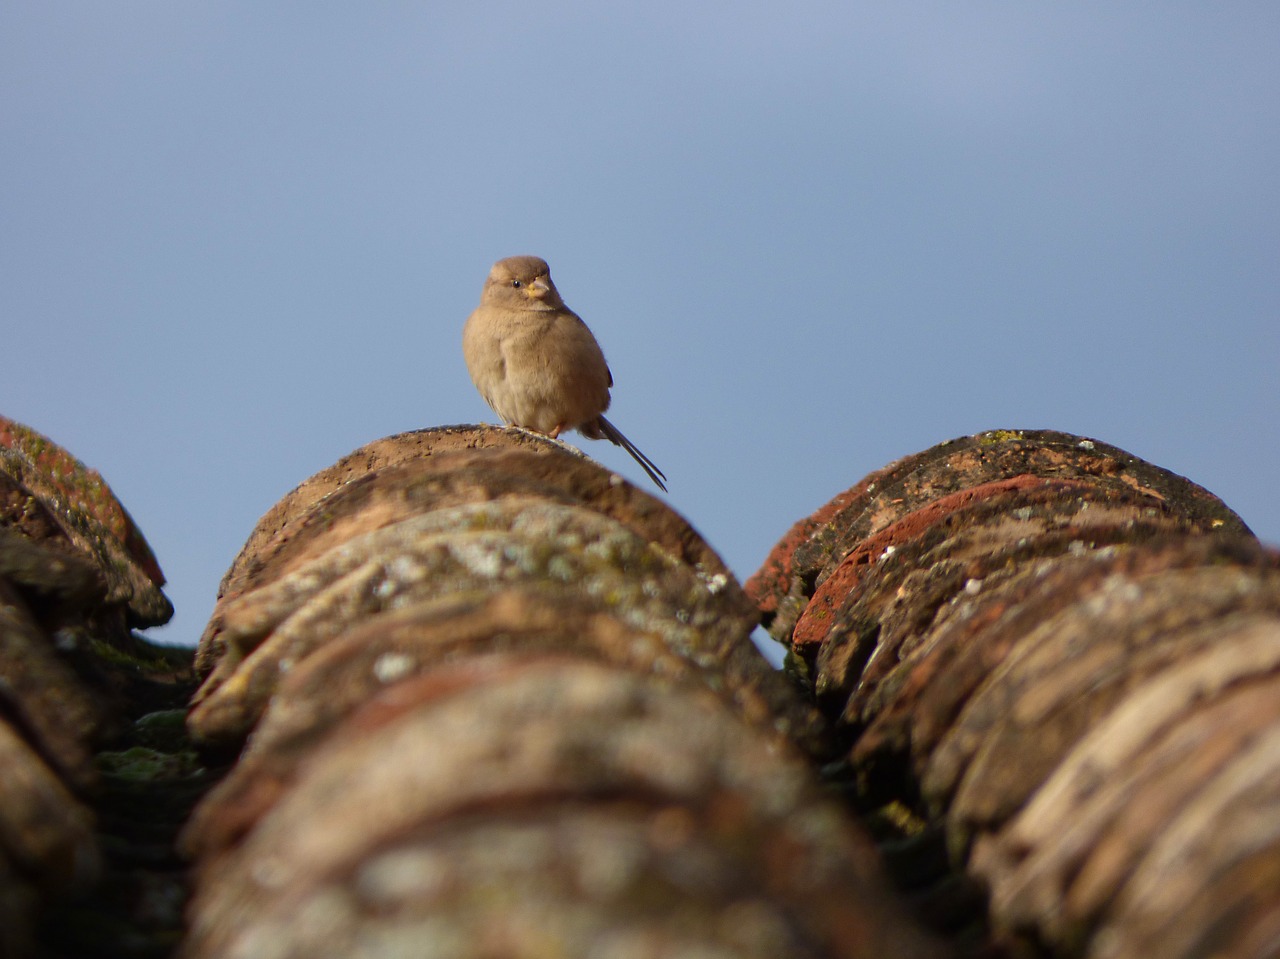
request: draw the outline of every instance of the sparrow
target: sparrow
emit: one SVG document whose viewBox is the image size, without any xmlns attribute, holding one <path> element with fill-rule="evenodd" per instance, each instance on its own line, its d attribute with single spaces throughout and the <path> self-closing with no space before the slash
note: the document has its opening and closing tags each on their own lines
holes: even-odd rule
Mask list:
<svg viewBox="0 0 1280 959">
<path fill-rule="evenodd" d="M 505 422 L 556 438 L 563 432 L 575 429 L 589 439 L 607 439 L 626 450 L 665 493 L 665 474 L 603 415 L 610 405 L 613 379 L 600 346 L 582 319 L 566 306 L 550 277 L 548 263 L 535 256 L 516 256 L 499 260 L 491 269 L 482 291 L 480 303 L 467 319 L 463 333 L 463 354 L 470 376 L 484 400 Z"/>
</svg>

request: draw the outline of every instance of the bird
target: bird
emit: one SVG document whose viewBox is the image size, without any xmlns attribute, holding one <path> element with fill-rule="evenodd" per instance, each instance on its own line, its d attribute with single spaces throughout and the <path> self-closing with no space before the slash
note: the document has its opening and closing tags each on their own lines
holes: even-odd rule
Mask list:
<svg viewBox="0 0 1280 959">
<path fill-rule="evenodd" d="M 610 405 L 613 378 L 601 348 L 584 321 L 567 307 L 551 278 L 547 262 L 537 256 L 505 257 L 494 264 L 483 286 L 479 306 L 469 315 L 463 330 L 463 355 L 471 378 L 484 400 L 507 423 L 555 438 L 573 429 L 590 439 L 607 439 L 628 452 L 662 491 L 667 492 L 665 474 L 603 415 Z"/>
</svg>

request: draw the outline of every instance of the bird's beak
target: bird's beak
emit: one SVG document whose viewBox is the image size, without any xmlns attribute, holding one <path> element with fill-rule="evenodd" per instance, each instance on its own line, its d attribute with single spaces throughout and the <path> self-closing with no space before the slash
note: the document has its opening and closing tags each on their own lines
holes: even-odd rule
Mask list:
<svg viewBox="0 0 1280 959">
<path fill-rule="evenodd" d="M 525 287 L 527 296 L 533 299 L 541 300 L 547 297 L 551 293 L 552 289 L 549 279 L 544 277 L 537 277 Z"/>
</svg>

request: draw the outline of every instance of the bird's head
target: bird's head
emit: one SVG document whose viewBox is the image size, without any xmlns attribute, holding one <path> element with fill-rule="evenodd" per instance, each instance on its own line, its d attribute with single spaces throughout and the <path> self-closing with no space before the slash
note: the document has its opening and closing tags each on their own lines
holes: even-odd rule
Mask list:
<svg viewBox="0 0 1280 959">
<path fill-rule="evenodd" d="M 485 285 L 482 298 L 485 302 L 502 305 L 517 309 L 554 310 L 566 308 L 550 277 L 548 264 L 540 258 L 532 256 L 516 256 L 499 260 L 492 268 Z"/>
</svg>

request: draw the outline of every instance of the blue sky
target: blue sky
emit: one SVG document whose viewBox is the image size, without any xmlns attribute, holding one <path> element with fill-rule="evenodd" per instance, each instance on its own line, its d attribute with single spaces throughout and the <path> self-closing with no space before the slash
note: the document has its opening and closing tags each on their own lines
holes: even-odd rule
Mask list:
<svg viewBox="0 0 1280 959">
<path fill-rule="evenodd" d="M 191 643 L 207 619 L 219 579 L 260 515 L 294 485 L 364 442 L 406 429 L 494 419 L 470 384 L 460 354 L 460 329 L 495 258 L 525 252 L 548 258 L 561 292 L 601 340 L 616 380 L 611 418 L 668 473 L 671 499 L 745 579 L 789 525 L 876 467 L 954 436 L 994 427 L 1056 428 L 1109 441 L 1209 487 L 1269 542 L 1280 542 L 1280 79 L 1280 7 L 1273 3 L 879 4 L 488 3 L 481 5 L 138 2 L 92 4 L 0 2 L 0 302 L 7 342 L 0 411 L 45 433 L 103 472 L 157 551 L 179 614 L 155 639 Z M 648 481 L 619 449 L 582 440 L 586 451 L 643 484 Z"/>
</svg>

